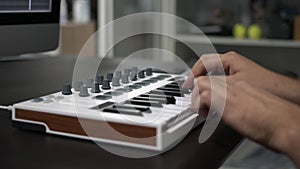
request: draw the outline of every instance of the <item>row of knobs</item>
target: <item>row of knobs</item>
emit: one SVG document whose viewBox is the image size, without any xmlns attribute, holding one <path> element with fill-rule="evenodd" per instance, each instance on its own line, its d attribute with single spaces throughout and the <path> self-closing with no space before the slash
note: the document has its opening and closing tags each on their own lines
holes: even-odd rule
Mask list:
<svg viewBox="0 0 300 169">
<path fill-rule="evenodd" d="M 141 79 L 145 78 L 145 73 L 147 77 L 148 76 L 152 76 L 153 73 L 151 68 L 145 69 L 147 70 L 142 70 L 138 72 L 138 68 L 136 67 L 131 68 L 133 69 L 126 69 L 125 68 L 123 76 L 121 71 L 117 71 L 114 77 L 114 73 L 107 73 L 106 78 L 105 80 L 103 76 L 96 76 L 95 81 L 92 78 L 87 80 L 85 86 L 82 81 L 75 82 L 75 83 L 74 87 L 75 91 L 80 91 L 79 96 L 84 97 L 85 97 L 89 96 L 88 89 L 89 88 L 91 88 L 91 92 L 94 93 L 100 93 L 101 91 L 99 85 L 102 85 L 101 89 L 104 90 L 110 90 L 112 85 L 113 87 L 117 87 L 121 86 L 121 83 L 126 84 L 130 83 L 129 82 L 129 78 L 131 81 L 137 81 L 139 77 L 139 79 Z M 72 88 L 70 84 L 65 84 L 63 87 L 62 94 L 65 95 L 71 95 L 72 93 L 71 88 Z M 121 78 L 121 82 L 120 84 L 120 80 Z M 109 84 L 112 83 L 111 85 Z"/>
</svg>

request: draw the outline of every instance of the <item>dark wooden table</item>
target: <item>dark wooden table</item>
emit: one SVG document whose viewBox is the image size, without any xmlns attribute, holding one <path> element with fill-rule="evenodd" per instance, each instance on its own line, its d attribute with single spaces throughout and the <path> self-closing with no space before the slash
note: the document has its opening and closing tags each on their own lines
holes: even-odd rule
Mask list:
<svg viewBox="0 0 300 169">
<path fill-rule="evenodd" d="M 78 169 L 90 169 L 94 168 L 113 169 L 199 169 L 214 169 L 219 167 L 232 151 L 241 141 L 242 137 L 224 124 L 220 124 L 217 130 L 209 141 L 203 144 L 197 142 L 199 134 L 201 130 L 201 126 L 196 128 L 179 144 L 174 148 L 164 154 L 153 157 L 141 159 L 133 159 L 121 157 L 107 152 L 99 147 L 94 142 L 49 135 L 20 129 L 12 127 L 10 112 L 0 111 L 0 168 L 7 169 L 21 168 L 38 169 Z M 4 62 L 0 62 L 0 105 L 6 105 L 36 97 L 60 90 L 62 84 L 71 81 L 73 68 L 76 58 L 72 56 L 61 56 L 63 57 L 49 58 L 49 57 L 31 60 L 25 60 Z M 108 70 L 111 65 L 107 65 Z"/>
</svg>

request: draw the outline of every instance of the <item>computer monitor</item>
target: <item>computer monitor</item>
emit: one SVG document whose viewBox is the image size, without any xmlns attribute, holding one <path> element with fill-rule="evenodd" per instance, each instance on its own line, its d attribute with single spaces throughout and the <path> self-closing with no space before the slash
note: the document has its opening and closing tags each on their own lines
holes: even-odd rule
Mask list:
<svg viewBox="0 0 300 169">
<path fill-rule="evenodd" d="M 60 0 L 0 0 L 0 56 L 14 56 L 22 54 L 40 52 L 49 51 L 57 48 L 59 40 L 59 22 Z"/>
</svg>

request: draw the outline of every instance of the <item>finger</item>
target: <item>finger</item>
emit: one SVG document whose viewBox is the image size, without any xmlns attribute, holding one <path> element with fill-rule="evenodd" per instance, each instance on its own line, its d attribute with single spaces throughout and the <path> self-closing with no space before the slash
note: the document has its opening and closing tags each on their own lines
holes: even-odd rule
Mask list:
<svg viewBox="0 0 300 169">
<path fill-rule="evenodd" d="M 209 72 L 224 72 L 224 70 L 227 70 L 229 66 L 228 62 L 223 61 L 224 56 L 219 54 L 206 54 L 200 57 L 200 58 L 195 64 L 192 69 L 190 74 L 185 82 L 182 87 L 185 88 L 192 88 L 193 86 L 193 79 L 199 76 L 203 76 L 207 74 Z"/>
<path fill-rule="evenodd" d="M 200 110 L 204 110 L 209 108 L 211 100 L 211 93 L 208 91 L 206 91 L 202 93 L 197 96 L 192 103 L 194 103 L 191 106 L 191 111 L 197 113 L 201 112 L 200 111 Z"/>
<path fill-rule="evenodd" d="M 199 77 L 198 77 L 193 81 L 197 82 L 194 84 L 194 88 L 196 86 L 198 89 L 200 93 L 204 90 L 211 90 L 212 87 L 216 85 L 224 84 L 228 83 L 227 82 L 228 77 L 226 76 L 201 76 Z"/>
<path fill-rule="evenodd" d="M 191 107 L 190 108 L 192 112 L 197 113 L 198 113 L 198 111 L 200 107 L 200 100 L 201 102 L 199 94 L 192 102 Z"/>
<path fill-rule="evenodd" d="M 187 79 L 183 85 L 183 88 L 192 88 L 194 78 L 199 76 L 203 76 L 207 74 L 207 73 L 204 62 L 206 61 L 202 61 L 207 59 L 205 58 L 211 57 L 215 57 L 212 55 L 216 55 L 216 56 L 219 54 L 204 54 L 206 55 L 202 55 L 194 65 Z"/>
<path fill-rule="evenodd" d="M 199 90 L 197 86 L 197 81 L 195 79 L 194 83 L 196 83 L 193 85 L 197 87 L 195 87 L 193 88 L 192 95 L 191 103 L 191 107 L 193 110 L 194 113 L 196 111 L 192 108 L 196 107 L 195 104 L 196 101 L 199 96 L 200 91 Z"/>
<path fill-rule="evenodd" d="M 211 93 L 208 91 L 204 91 L 204 92 L 197 96 L 197 97 L 193 102 L 193 103 L 191 107 L 191 111 L 197 113 L 198 113 L 204 116 L 207 116 L 207 112 L 209 111 L 205 111 L 203 110 L 208 110 L 210 106 L 211 100 Z"/>
<path fill-rule="evenodd" d="M 207 90 L 207 91 L 202 92 L 200 96 L 199 110 L 200 109 L 208 109 L 210 107 L 211 103 L 211 90 Z"/>
<path fill-rule="evenodd" d="M 226 85 L 227 87 L 226 81 L 226 77 L 224 76 L 202 76 L 197 78 L 194 81 L 194 87 L 192 95 L 192 101 L 191 108 L 193 112 L 198 112 L 200 108 L 201 109 L 207 109 L 211 107 L 212 109 L 217 110 L 223 111 L 222 104 L 224 107 L 226 95 Z"/>
<path fill-rule="evenodd" d="M 193 85 L 194 77 L 195 77 L 193 73 L 191 72 L 188 77 L 185 81 L 182 86 L 183 89 L 187 89 L 195 87 Z"/>
<path fill-rule="evenodd" d="M 224 76 L 207 76 L 203 77 L 199 77 L 194 81 L 197 81 L 197 87 L 200 92 L 200 98 L 201 96 L 199 108 L 210 108 L 214 110 L 215 111 L 220 111 L 222 114 L 225 104 L 226 100 L 226 94 L 227 88 L 226 77 Z"/>
<path fill-rule="evenodd" d="M 202 76 L 204 77 L 198 77 L 198 78 L 194 80 L 194 86 L 192 94 L 192 98 L 191 109 L 193 112 L 198 112 L 199 109 L 207 108 L 207 107 L 204 101 L 203 103 L 201 97 L 202 93 L 206 93 L 210 91 L 210 82 L 208 77 L 206 76 Z"/>
<path fill-rule="evenodd" d="M 220 114 L 223 114 L 224 108 L 225 108 L 227 93 L 228 95 L 227 90 L 228 86 L 230 86 L 231 85 L 227 83 L 226 78 L 213 78 L 213 80 L 211 81 L 212 91 L 211 100 L 211 105 L 212 110 L 216 111 Z"/>
</svg>

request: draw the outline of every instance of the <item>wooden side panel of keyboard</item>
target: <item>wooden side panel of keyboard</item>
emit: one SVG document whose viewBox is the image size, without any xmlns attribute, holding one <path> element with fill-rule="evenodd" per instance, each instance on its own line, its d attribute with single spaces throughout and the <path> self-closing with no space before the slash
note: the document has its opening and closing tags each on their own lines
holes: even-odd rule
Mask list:
<svg viewBox="0 0 300 169">
<path fill-rule="evenodd" d="M 33 111 L 28 110 L 16 109 L 15 114 L 16 119 L 27 120 L 36 122 L 40 122 L 46 124 L 51 131 L 61 132 L 66 133 L 84 136 L 88 136 L 93 137 L 127 142 L 141 144 L 153 146 L 156 146 L 156 128 L 145 127 L 141 126 L 137 126 L 128 124 L 114 123 L 110 122 L 108 123 L 103 121 L 86 119 L 80 119 L 80 122 L 77 117 L 73 117 L 53 114 L 39 112 Z M 88 134 L 86 133 L 81 124 L 83 124 L 85 129 L 88 131 Z M 118 132 L 112 132 L 113 129 Z"/>
</svg>

